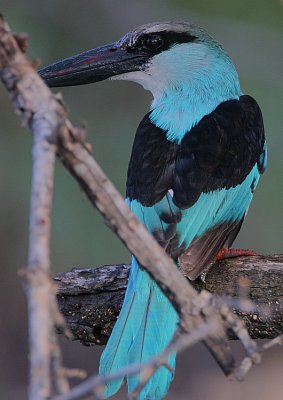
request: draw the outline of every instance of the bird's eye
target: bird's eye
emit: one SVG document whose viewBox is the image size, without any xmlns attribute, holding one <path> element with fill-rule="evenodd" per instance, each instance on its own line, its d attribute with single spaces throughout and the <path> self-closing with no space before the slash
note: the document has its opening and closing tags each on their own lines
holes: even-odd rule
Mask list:
<svg viewBox="0 0 283 400">
<path fill-rule="evenodd" d="M 159 49 L 163 46 L 164 42 L 162 38 L 158 35 L 153 35 L 146 37 L 143 41 L 143 45 L 147 50 L 154 51 Z"/>
</svg>

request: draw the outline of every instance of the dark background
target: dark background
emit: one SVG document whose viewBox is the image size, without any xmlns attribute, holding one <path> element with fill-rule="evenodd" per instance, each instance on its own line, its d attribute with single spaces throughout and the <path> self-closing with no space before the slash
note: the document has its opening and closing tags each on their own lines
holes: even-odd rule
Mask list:
<svg viewBox="0 0 283 400">
<path fill-rule="evenodd" d="M 73 54 L 115 40 L 135 26 L 155 20 L 187 20 L 201 25 L 223 44 L 235 62 L 241 79 L 243 91 L 255 97 L 261 106 L 264 116 L 269 152 L 268 168 L 257 189 L 249 214 L 237 242 L 237 246 L 248 247 L 266 253 L 282 252 L 283 191 L 282 178 L 283 163 L 282 158 L 282 90 L 283 86 L 282 73 L 282 3 L 278 0 L 189 0 L 185 1 L 89 0 L 72 1 L 68 0 L 1 0 L 0 7 L 14 30 L 28 32 L 30 37 L 29 57 L 42 59 L 43 65 Z M 31 160 L 31 137 L 20 125 L 5 91 L 0 88 L 0 180 L 1 184 L 0 231 L 0 298 L 1 302 L 0 349 L 0 395 L 2 400 L 26 398 L 28 353 L 27 344 L 26 301 L 17 272 L 26 264 Z M 98 84 L 61 90 L 70 109 L 70 119 L 76 124 L 88 121 L 88 141 L 92 142 L 95 158 L 124 195 L 125 178 L 134 132 L 139 122 L 149 107 L 150 95 L 134 84 L 123 82 L 103 82 Z M 103 224 L 101 217 L 90 205 L 75 183 L 58 163 L 56 170 L 52 236 L 52 267 L 54 273 L 77 266 L 95 266 L 103 264 L 128 261 L 130 257 L 127 251 L 119 241 Z M 217 400 L 260 399 L 281 400 L 283 395 L 283 350 L 278 348 L 269 351 L 264 357 L 263 364 L 254 368 L 244 383 L 229 382 L 222 374 L 206 350 L 200 345 L 178 357 L 176 377 L 167 399 Z M 98 371 L 98 348 L 84 348 L 76 343 L 64 343 L 64 358 L 67 366 L 86 368 L 90 373 Z M 235 342 L 234 347 L 239 354 L 238 346 Z"/>
</svg>

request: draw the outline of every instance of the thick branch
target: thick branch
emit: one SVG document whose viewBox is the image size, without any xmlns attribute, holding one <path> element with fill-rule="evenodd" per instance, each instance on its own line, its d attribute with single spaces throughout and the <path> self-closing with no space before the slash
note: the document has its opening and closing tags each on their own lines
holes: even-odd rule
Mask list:
<svg viewBox="0 0 283 400">
<path fill-rule="evenodd" d="M 115 265 L 96 268 L 74 269 L 68 272 L 59 274 L 55 279 L 58 283 L 58 300 L 60 309 L 65 316 L 66 320 L 72 331 L 75 339 L 80 340 L 84 345 L 99 344 L 105 344 L 115 323 L 123 301 L 129 270 L 129 265 Z M 249 311 L 240 311 L 236 313 L 245 321 L 252 338 L 274 338 L 283 331 L 283 255 L 261 256 L 232 258 L 221 261 L 206 274 L 205 283 L 199 279 L 195 284 L 197 290 L 205 289 L 220 296 L 230 296 L 235 300 L 239 295 L 239 280 L 244 280 L 249 287 L 248 297 L 254 304 L 254 309 Z"/>
</svg>

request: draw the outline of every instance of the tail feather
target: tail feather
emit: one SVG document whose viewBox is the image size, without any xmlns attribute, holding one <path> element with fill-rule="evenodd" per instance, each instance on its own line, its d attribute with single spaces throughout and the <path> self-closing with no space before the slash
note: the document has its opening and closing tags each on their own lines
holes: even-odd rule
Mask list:
<svg viewBox="0 0 283 400">
<path fill-rule="evenodd" d="M 120 324 L 116 323 L 112 333 L 108 341 L 107 346 L 103 353 L 101 357 L 100 363 L 100 367 L 99 371 L 100 375 L 105 376 L 110 373 L 122 369 L 126 364 L 123 355 L 127 354 L 127 350 L 130 342 L 131 342 L 131 335 L 124 335 L 125 328 L 128 320 L 128 318 L 131 314 L 131 310 L 135 299 L 135 294 L 129 301 L 123 305 L 123 309 L 120 314 L 119 319 L 119 323 Z M 104 398 L 108 398 L 117 392 L 120 388 L 123 382 L 124 378 L 119 378 L 121 379 L 113 380 L 107 383 L 106 388 L 104 392 Z"/>
<path fill-rule="evenodd" d="M 103 376 L 120 369 L 127 365 L 134 363 L 145 363 L 151 358 L 161 353 L 169 343 L 176 329 L 178 321 L 177 314 L 169 301 L 146 272 L 139 269 L 136 259 L 133 258 L 130 278 L 123 306 L 118 320 L 115 325 L 107 346 L 102 355 L 100 365 L 100 374 Z M 158 400 L 165 396 L 171 381 L 173 377 L 173 373 L 164 367 L 160 367 L 156 372 L 139 395 L 139 400 L 154 399 Z M 123 378 L 107 383 L 104 395 L 106 399 L 117 392 L 123 382 Z M 127 376 L 128 390 L 129 392 L 133 391 L 139 383 L 139 375 Z M 175 354 L 172 354 L 167 361 L 173 370 L 175 367 Z"/>
</svg>

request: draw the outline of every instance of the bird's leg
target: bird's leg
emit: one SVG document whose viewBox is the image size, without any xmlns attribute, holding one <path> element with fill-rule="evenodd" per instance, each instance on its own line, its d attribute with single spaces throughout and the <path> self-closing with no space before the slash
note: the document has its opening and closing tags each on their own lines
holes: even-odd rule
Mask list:
<svg viewBox="0 0 283 400">
<path fill-rule="evenodd" d="M 216 259 L 218 261 L 226 258 L 230 258 L 244 256 L 253 256 L 260 255 L 260 253 L 258 253 L 252 250 L 247 249 L 243 249 L 227 248 L 223 247 L 217 254 Z"/>
</svg>

